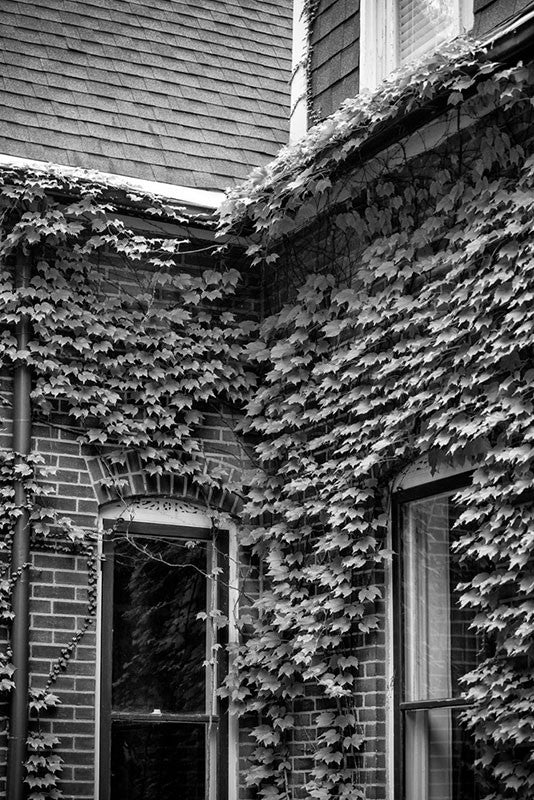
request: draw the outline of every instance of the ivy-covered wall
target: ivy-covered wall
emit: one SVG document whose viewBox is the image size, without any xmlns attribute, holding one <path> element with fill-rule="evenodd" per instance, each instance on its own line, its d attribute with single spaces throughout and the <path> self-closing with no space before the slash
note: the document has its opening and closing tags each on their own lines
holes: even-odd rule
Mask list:
<svg viewBox="0 0 534 800">
<path fill-rule="evenodd" d="M 127 508 L 135 497 L 179 498 L 193 507 L 237 517 L 241 506 L 241 474 L 249 459 L 234 430 L 241 414 L 242 394 L 255 379 L 242 358 L 243 346 L 258 314 L 254 280 L 241 277 L 239 248 L 227 248 L 214 238 L 212 222 L 150 198 L 139 197 L 95 181 L 85 174 L 75 177 L 52 169 L 41 172 L 6 170 L 2 173 L 1 296 L 3 326 L 0 336 L 2 377 L 1 446 L 2 492 L 0 610 L 4 643 L 0 661 L 4 739 L 9 732 L 9 699 L 15 688 L 10 642 L 14 623 L 13 589 L 19 579 L 8 568 L 14 525 L 21 511 L 13 490 L 22 479 L 32 530 L 30 560 L 20 568 L 29 575 L 30 740 L 25 774 L 26 792 L 30 798 L 94 798 L 97 682 L 100 667 L 96 640 L 97 582 L 101 565 L 98 516 L 102 506 L 114 500 Z M 22 364 L 31 371 L 31 454 L 28 458 L 13 452 L 13 373 Z M 23 319 L 30 321 L 29 343 L 22 348 L 16 338 Z M 21 258 L 32 263 L 28 283 L 18 282 Z"/>
<path fill-rule="evenodd" d="M 255 232 L 249 251 L 269 288 L 270 311 L 249 351 L 263 377 L 248 406 L 247 426 L 259 439 L 259 466 L 249 493 L 248 511 L 257 521 L 248 541 L 265 565 L 267 580 L 246 645 L 237 651 L 231 695 L 244 710 L 262 711 L 261 723 L 251 732 L 258 745 L 249 779 L 263 797 L 384 798 L 386 794 L 384 758 L 393 733 L 384 727 L 384 600 L 391 603 L 381 569 L 395 555 L 387 551 L 392 481 L 421 457 L 430 469 L 474 466 L 471 485 L 458 494 L 464 509 L 459 521 L 457 551 L 475 574 L 463 587 L 463 602 L 485 644 L 480 665 L 463 679 L 464 696 L 473 704 L 462 715 L 479 746 L 477 766 L 482 795 L 489 800 L 529 799 L 534 788 L 534 743 L 532 501 L 532 319 L 532 113 L 533 67 L 500 68 L 470 44 L 456 43 L 417 69 L 383 85 L 371 99 L 355 98 L 230 197 L 223 212 L 227 226 Z M 306 742 L 300 732 L 305 711 L 311 728 Z M 370 676 L 376 677 L 375 700 L 367 700 Z"/>
<path fill-rule="evenodd" d="M 387 566 L 392 480 L 422 456 L 430 467 L 474 464 L 472 484 L 461 492 L 459 552 L 475 573 L 462 592 L 486 646 L 480 666 L 465 678 L 465 723 L 480 744 L 478 767 L 486 800 L 530 800 L 534 789 L 532 488 L 534 484 L 532 299 L 534 288 L 532 225 L 534 186 L 532 130 L 534 72 L 530 66 L 494 64 L 472 43 L 456 42 L 410 73 L 385 83 L 372 98 L 355 98 L 229 197 L 221 214 L 223 240 L 198 233 L 203 223 L 153 199 L 125 196 L 85 176 L 7 171 L 2 180 L 2 310 L 6 323 L 0 346 L 6 376 L 22 365 L 31 369 L 34 431 L 41 452 L 25 458 L 11 451 L 8 425 L 2 453 L 2 543 L 6 555 L 20 510 L 12 486 L 24 485 L 40 570 L 51 566 L 47 552 L 74 565 L 82 595 L 88 575 L 94 583 L 94 512 L 99 501 L 178 491 L 191 501 L 234 514 L 246 502 L 239 520 L 243 564 L 252 563 L 240 608 L 241 641 L 230 646 L 232 666 L 225 690 L 243 722 L 243 796 L 285 799 L 384 800 L 391 777 L 384 768 L 390 735 L 385 716 Z M 93 679 L 74 668 L 94 623 L 94 596 L 61 598 L 34 594 L 34 635 L 60 651 L 38 663 L 30 698 L 31 732 L 26 776 L 32 800 L 57 798 L 62 754 L 68 791 L 86 796 L 91 776 L 77 756 L 90 742 L 79 718 L 67 681 Z M 45 623 L 64 603 L 88 602 L 67 645 Z M 250 236 L 251 273 L 260 277 L 264 315 L 258 325 L 253 289 L 235 266 L 237 248 Z M 19 577 L 5 570 L 0 587 L 0 611 L 7 640 L 13 627 L 12 589 Z M 0 686 L 8 696 L 14 679 L 9 646 L 0 653 Z M 21 258 L 30 258 L 33 271 L 27 286 L 14 281 Z M 30 342 L 18 347 L 16 328 L 31 319 Z M 151 225 L 125 224 L 127 206 Z"/>
</svg>

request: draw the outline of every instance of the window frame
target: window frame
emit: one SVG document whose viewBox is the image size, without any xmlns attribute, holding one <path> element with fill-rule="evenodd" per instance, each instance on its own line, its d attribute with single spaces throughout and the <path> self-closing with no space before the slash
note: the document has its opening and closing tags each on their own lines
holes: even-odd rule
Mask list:
<svg viewBox="0 0 534 800">
<path fill-rule="evenodd" d="M 360 91 L 367 90 L 372 91 L 398 67 L 400 67 L 397 40 L 397 0 L 360 0 L 360 41 L 359 80 Z M 473 0 L 455 0 L 454 16 L 453 20 L 454 28 L 453 37 L 472 28 L 474 23 Z"/>
<path fill-rule="evenodd" d="M 102 551 L 100 627 L 100 695 L 98 729 L 99 742 L 98 800 L 111 800 L 111 742 L 113 721 L 129 719 L 133 721 L 160 723 L 179 722 L 206 725 L 206 755 L 210 751 L 210 758 L 206 760 L 206 800 L 229 800 L 229 755 L 230 721 L 227 698 L 214 698 L 215 707 L 205 713 L 161 713 L 155 718 L 152 713 L 134 712 L 114 712 L 112 705 L 113 619 L 112 606 L 113 602 L 114 560 L 113 543 L 107 533 L 111 532 L 147 536 L 164 536 L 170 539 L 197 540 L 211 543 L 215 542 L 211 528 L 105 518 L 102 521 L 104 533 Z M 207 628 L 207 651 L 213 643 L 219 645 L 216 650 L 216 664 L 208 669 L 206 695 L 208 701 L 212 695 L 213 682 L 219 687 L 228 669 L 226 645 L 228 641 L 228 631 L 217 627 L 215 642 Z M 217 582 L 215 587 L 208 586 L 208 609 L 210 595 L 215 590 L 216 606 L 228 616 L 230 603 L 227 570 L 223 571 L 225 579 Z M 217 549 L 223 558 L 228 561 L 230 556 L 230 532 L 225 529 L 217 529 L 218 542 Z M 215 723 L 210 739 L 209 723 Z M 210 548 L 212 557 L 215 548 Z"/>
<path fill-rule="evenodd" d="M 411 485 L 407 488 L 392 489 L 392 547 L 394 555 L 392 562 L 391 580 L 392 624 L 391 637 L 392 641 L 393 675 L 392 697 L 393 749 L 393 800 L 405 800 L 406 772 L 405 762 L 406 748 L 406 740 L 404 717 L 406 711 L 425 710 L 444 708 L 465 708 L 471 704 L 462 698 L 410 701 L 403 701 L 403 690 L 406 675 L 404 650 L 405 640 L 404 634 L 405 624 L 403 586 L 403 558 L 404 554 L 402 530 L 402 506 L 407 503 L 446 493 L 456 492 L 470 484 L 473 469 L 448 476 Z"/>
</svg>

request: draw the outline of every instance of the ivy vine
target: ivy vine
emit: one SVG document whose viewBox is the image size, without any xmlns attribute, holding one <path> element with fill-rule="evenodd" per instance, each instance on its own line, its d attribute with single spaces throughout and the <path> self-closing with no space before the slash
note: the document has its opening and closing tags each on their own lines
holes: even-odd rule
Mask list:
<svg viewBox="0 0 534 800">
<path fill-rule="evenodd" d="M 409 463 L 426 453 L 432 466 L 467 459 L 475 465 L 471 487 L 461 492 L 459 553 L 476 567 L 474 579 L 464 587 L 463 603 L 476 611 L 475 627 L 491 644 L 481 665 L 465 678 L 466 720 L 481 747 L 478 765 L 488 800 L 529 800 L 534 787 L 533 570 L 533 265 L 534 161 L 529 133 L 532 120 L 532 70 L 521 65 L 506 69 L 487 60 L 475 43 L 452 44 L 410 73 L 399 74 L 373 94 L 354 99 L 229 197 L 222 211 L 222 232 L 252 236 L 248 256 L 263 278 L 266 301 L 272 312 L 260 326 L 236 313 L 244 280 L 217 245 L 209 243 L 210 268 L 193 266 L 205 240 L 196 242 L 186 214 L 149 199 L 124 196 L 86 176 L 7 170 L 2 174 L 1 308 L 8 325 L 0 341 L 1 365 L 9 371 L 22 359 L 34 372 L 33 404 L 39 421 L 76 430 L 82 444 L 120 463 L 135 451 L 148 472 L 185 475 L 201 487 L 225 485 L 223 473 L 204 471 L 201 427 L 206 408 L 247 409 L 243 429 L 257 440 L 255 467 L 245 476 L 250 524 L 242 540 L 263 569 L 264 590 L 240 615 L 244 643 L 232 646 L 232 669 L 226 689 L 237 711 L 260 718 L 251 731 L 256 744 L 248 780 L 262 798 L 364 798 L 361 768 L 366 743 L 354 691 L 360 677 L 359 649 L 372 642 L 381 626 L 380 601 L 392 479 Z M 25 469 L 35 532 L 55 546 L 62 530 L 73 546 L 90 547 L 90 541 L 43 494 L 32 463 L 15 467 L 14 453 L 3 453 L 1 519 L 7 537 L 18 512 L 9 486 Z M 443 136 L 410 152 L 401 127 L 389 152 L 373 149 L 373 137 L 432 103 L 447 122 Z M 53 754 L 54 740 L 35 725 L 27 768 L 34 800 L 58 797 L 60 764 Z M 305 786 L 296 786 L 293 774 L 294 726 L 310 694 L 321 697 L 321 708 L 312 715 Z M 16 289 L 12 275 L 20 251 L 31 257 L 35 269 L 29 287 Z M 33 715 L 54 707 L 53 672 L 46 686 L 32 689 Z M 31 318 L 33 333 L 28 349 L 18 353 L 13 331 L 22 314 Z M 11 575 L 4 574 L 0 596 L 1 619 L 9 628 Z M 8 647 L 0 658 L 1 687 L 9 691 L 12 675 Z M 134 230 L 125 218 L 133 209 L 145 215 L 146 225 Z M 72 651 L 67 648 L 56 665 L 61 671 Z"/>
<path fill-rule="evenodd" d="M 202 429 L 206 411 L 216 410 L 229 420 L 255 380 L 243 357 L 243 348 L 254 325 L 242 311 L 235 313 L 243 283 L 239 271 L 227 264 L 223 246 L 214 241 L 207 218 L 190 218 L 180 209 L 92 180 L 90 174 L 6 169 L 1 174 L 0 304 L 5 325 L 0 337 L 0 365 L 7 376 L 21 363 L 30 368 L 33 378 L 31 398 L 34 422 L 66 430 L 82 444 L 88 455 L 102 455 L 113 468 L 126 464 L 129 453 L 134 453 L 148 475 L 182 475 L 207 498 L 210 489 L 226 486 L 228 469 L 222 464 L 207 470 Z M 87 558 L 88 598 L 84 623 L 58 655 L 43 686 L 31 686 L 28 712 L 31 721 L 26 768 L 29 800 L 56 800 L 60 795 L 61 759 L 55 754 L 59 742 L 44 722 L 62 699 L 51 690 L 95 618 L 97 557 L 93 531 L 85 531 L 64 513 L 53 494 L 53 470 L 38 453 L 26 458 L 5 449 L 0 453 L 2 549 L 8 552 L 14 525 L 22 510 L 15 502 L 14 483 L 22 480 L 36 548 L 83 554 Z M 13 687 L 9 637 L 13 614 L 11 603 L 13 586 L 19 577 L 6 569 L 0 584 L 0 607 L 8 643 L 0 658 L 1 690 L 7 692 Z M 30 319 L 32 337 L 24 351 L 18 349 L 15 330 L 22 318 Z M 28 286 L 18 287 L 15 278 L 19 257 L 32 261 L 32 275 Z M 121 498 L 122 486 L 113 471 L 104 481 Z"/>
<path fill-rule="evenodd" d="M 359 755 L 367 748 L 354 699 L 361 672 L 358 647 L 371 644 L 383 624 L 380 609 L 392 480 L 409 464 L 426 455 L 430 466 L 466 464 L 475 466 L 471 486 L 457 495 L 465 511 L 460 515 L 458 551 L 476 575 L 464 588 L 462 603 L 475 613 L 474 626 L 487 643 L 480 666 L 464 678 L 464 724 L 472 730 L 478 747 L 477 769 L 486 800 L 528 800 L 534 790 L 533 461 L 533 238 L 534 160 L 531 141 L 533 68 L 520 64 L 507 69 L 488 60 L 475 43 L 458 41 L 422 63 L 412 73 L 400 72 L 372 94 L 345 101 L 340 110 L 231 194 L 222 210 L 222 230 L 251 234 L 249 253 L 262 275 L 271 311 L 248 350 L 262 377 L 248 405 L 245 427 L 258 438 L 259 468 L 252 474 L 247 511 L 255 522 L 247 541 L 264 566 L 266 588 L 243 621 L 247 641 L 236 648 L 228 692 L 243 713 L 261 715 L 251 733 L 257 744 L 248 781 L 263 798 L 365 798 Z M 323 698 L 311 723 L 317 733 L 308 743 L 305 787 L 293 780 L 294 728 L 310 694 Z M 442 126 L 410 135 L 406 121 L 415 111 Z M 387 151 L 374 146 L 374 136 L 392 130 Z"/>
</svg>

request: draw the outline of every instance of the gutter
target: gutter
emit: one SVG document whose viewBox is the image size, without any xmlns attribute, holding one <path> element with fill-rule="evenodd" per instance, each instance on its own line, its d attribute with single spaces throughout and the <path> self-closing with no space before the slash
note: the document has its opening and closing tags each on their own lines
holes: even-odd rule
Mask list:
<svg viewBox="0 0 534 800">
<path fill-rule="evenodd" d="M 510 50 L 513 50 L 513 57 L 519 57 L 532 54 L 531 47 L 531 39 L 534 28 L 534 3 L 531 3 L 528 11 L 523 10 L 511 23 L 509 19 L 483 40 L 483 46 L 490 50 L 492 58 L 507 61 L 510 57 Z"/>
<path fill-rule="evenodd" d="M 349 171 L 378 156 L 393 145 L 420 131 L 426 125 L 438 119 L 448 107 L 449 92 L 443 92 L 428 100 L 426 104 L 407 113 L 400 113 L 395 118 L 385 121 L 381 127 L 345 158 L 332 171 L 332 177 L 336 178 Z M 534 37 L 534 0 L 532 0 L 527 9 L 508 19 L 479 42 L 481 50 L 487 50 L 488 59 L 496 62 L 496 68 L 514 65 L 521 58 L 532 60 Z M 299 169 L 308 169 L 321 156 L 334 151 L 350 139 L 351 134 L 347 134 L 343 140 L 332 144 L 327 144 L 308 157 Z M 233 232 L 243 238 L 254 233 L 252 222 L 246 210 L 232 224 Z M 266 185 L 266 190 L 271 190 L 280 182 L 289 179 L 290 172 Z M 293 231 L 302 233 L 315 223 L 309 220 Z M 330 209 L 336 205 L 335 201 L 326 205 Z M 469 90 L 464 96 L 469 96 Z"/>
<path fill-rule="evenodd" d="M 394 119 L 382 129 L 374 134 L 344 160 L 335 172 L 341 173 L 377 155 L 402 138 L 416 132 L 424 125 L 442 115 L 448 100 L 448 91 L 431 99 L 430 103 Z M 527 12 L 520 14 L 515 20 L 496 30 L 480 42 L 482 50 L 487 48 L 487 57 L 501 65 L 512 65 L 525 56 L 532 56 L 532 45 L 534 41 L 534 7 Z"/>
<path fill-rule="evenodd" d="M 29 565 L 30 555 L 30 530 L 29 511 L 25 508 L 27 500 L 23 480 L 14 480 L 15 505 L 23 509 L 16 523 L 12 545 L 11 574 L 16 577 L 13 591 L 12 608 L 14 615 L 11 638 L 14 688 L 12 690 L 7 765 L 7 800 L 23 800 L 25 793 L 24 779 L 25 775 L 26 743 L 28 727 L 29 657 L 29 607 L 30 585 Z M 15 465 L 23 463 L 31 448 L 31 406 L 30 402 L 31 380 L 30 367 L 20 362 L 14 369 L 13 424 L 13 449 L 15 453 Z M 31 262 L 28 256 L 20 254 L 16 263 L 15 286 L 18 290 L 28 286 L 31 276 Z M 17 351 L 24 351 L 27 347 L 30 335 L 30 321 L 28 315 L 24 315 L 16 327 Z"/>
</svg>

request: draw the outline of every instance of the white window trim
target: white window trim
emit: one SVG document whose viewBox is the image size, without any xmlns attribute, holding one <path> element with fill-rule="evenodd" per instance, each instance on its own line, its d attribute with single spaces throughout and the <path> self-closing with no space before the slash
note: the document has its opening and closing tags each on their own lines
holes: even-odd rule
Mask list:
<svg viewBox="0 0 534 800">
<path fill-rule="evenodd" d="M 238 584 L 238 562 L 237 529 L 235 524 L 227 514 L 201 511 L 184 503 L 170 499 L 150 498 L 149 501 L 115 502 L 102 507 L 99 519 L 98 558 L 102 558 L 103 546 L 104 520 L 113 520 L 124 519 L 130 521 L 169 525 L 169 530 L 184 527 L 210 529 L 215 518 L 221 528 L 228 531 L 229 539 L 229 625 L 228 635 L 229 642 L 237 642 L 238 638 L 237 619 L 239 595 Z M 95 694 L 95 800 L 99 800 L 100 793 L 101 692 L 102 678 L 102 573 L 99 569 L 97 581 L 96 639 L 96 656 L 97 676 Z M 237 716 L 229 714 L 228 727 L 228 800 L 237 800 L 239 781 L 239 726 Z M 210 776 L 210 800 L 216 800 L 216 790 L 215 759 L 211 759 L 211 768 L 213 772 Z"/>
<path fill-rule="evenodd" d="M 292 73 L 290 81 L 290 116 L 289 143 L 293 144 L 299 140 L 306 134 L 308 126 L 307 87 L 307 71 L 309 52 L 307 12 L 305 0 L 294 0 L 293 7 L 292 52 Z"/>
<path fill-rule="evenodd" d="M 360 62 L 359 66 L 360 90 L 366 90 L 373 91 L 398 65 L 397 27 L 396 0 L 360 0 Z M 455 35 L 472 28 L 474 19 L 473 12 L 473 0 L 451 0 L 454 5 L 454 14 L 453 23 Z"/>
</svg>

